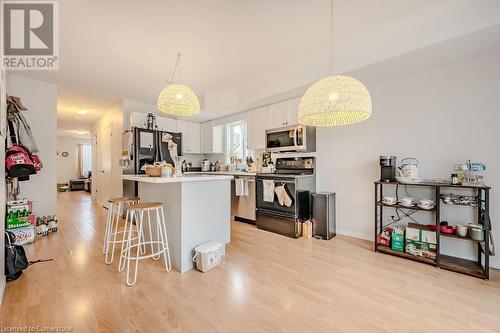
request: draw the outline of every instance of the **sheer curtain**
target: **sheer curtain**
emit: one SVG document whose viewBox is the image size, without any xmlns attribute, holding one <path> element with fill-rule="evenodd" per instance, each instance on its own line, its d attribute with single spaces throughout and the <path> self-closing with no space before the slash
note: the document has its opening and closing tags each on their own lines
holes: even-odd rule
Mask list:
<svg viewBox="0 0 500 333">
<path fill-rule="evenodd" d="M 78 145 L 79 157 L 79 162 L 80 176 L 84 178 L 88 178 L 89 177 L 92 165 L 92 160 L 91 145 L 89 144 L 80 144 Z"/>
</svg>

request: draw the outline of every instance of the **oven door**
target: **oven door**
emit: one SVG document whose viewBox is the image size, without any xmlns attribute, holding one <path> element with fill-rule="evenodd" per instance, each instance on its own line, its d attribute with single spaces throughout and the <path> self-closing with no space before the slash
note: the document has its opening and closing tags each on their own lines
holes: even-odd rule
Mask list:
<svg viewBox="0 0 500 333">
<path fill-rule="evenodd" d="M 271 152 L 298 151 L 305 150 L 305 134 L 304 127 L 295 125 L 296 126 L 291 126 L 268 130 L 266 130 L 266 151 Z"/>
<path fill-rule="evenodd" d="M 295 218 L 296 214 L 296 185 L 295 180 L 289 179 L 288 180 L 271 178 L 257 177 L 256 182 L 256 205 L 257 211 L 265 211 L 274 213 Z M 280 204 L 276 194 L 274 194 L 274 198 L 273 202 L 269 202 L 264 200 L 264 188 L 263 179 L 272 179 L 275 183 L 275 187 L 283 185 L 286 191 L 292 202 L 291 206 L 289 207 Z"/>
</svg>

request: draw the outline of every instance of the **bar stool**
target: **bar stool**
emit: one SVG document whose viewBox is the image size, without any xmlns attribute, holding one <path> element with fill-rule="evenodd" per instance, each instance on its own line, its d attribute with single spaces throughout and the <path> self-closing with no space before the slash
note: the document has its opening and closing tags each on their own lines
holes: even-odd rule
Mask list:
<svg viewBox="0 0 500 333">
<path fill-rule="evenodd" d="M 120 223 L 122 211 L 126 212 L 126 215 L 130 214 L 126 206 L 139 203 L 140 199 L 139 197 L 119 197 L 117 198 L 112 198 L 108 200 L 109 206 L 106 223 L 103 248 L 103 253 L 105 256 L 105 263 L 109 265 L 113 262 L 115 247 L 116 243 L 122 243 L 124 239 L 120 240 L 116 239 L 118 234 L 125 234 L 127 230 L 126 218 L 125 220 L 125 224 L 122 230 L 117 230 Z M 109 256 L 110 250 L 111 245 L 111 256 Z"/>
<path fill-rule="evenodd" d="M 171 262 L 168 244 L 164 212 L 162 203 L 156 202 L 149 203 L 140 203 L 129 205 L 130 214 L 127 215 L 127 219 L 130 219 L 128 235 L 126 241 L 122 242 L 119 270 L 121 272 L 124 270 L 126 262 L 127 270 L 127 279 L 126 281 L 128 286 L 134 286 L 136 283 L 138 271 L 139 260 L 150 258 L 154 260 L 159 260 L 162 254 L 164 258 L 165 266 L 167 272 L 171 271 Z M 149 240 L 147 241 L 142 237 L 133 237 L 133 221 L 137 224 L 139 236 L 143 234 L 143 225 L 145 212 L 146 213 L 149 230 Z M 152 210 L 156 217 L 156 233 L 153 239 L 153 233 L 151 217 Z M 150 245 L 151 254 L 140 253 L 140 249 L 146 245 Z M 132 280 L 130 272 L 131 266 L 131 261 L 135 261 L 135 267 Z M 135 254 L 132 254 L 132 248 L 136 248 Z M 131 243 L 137 238 L 137 243 Z"/>
</svg>

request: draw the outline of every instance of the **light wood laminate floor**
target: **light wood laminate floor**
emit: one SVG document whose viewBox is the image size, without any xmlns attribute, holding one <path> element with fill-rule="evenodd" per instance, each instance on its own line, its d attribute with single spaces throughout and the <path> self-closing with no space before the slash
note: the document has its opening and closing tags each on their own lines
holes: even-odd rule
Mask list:
<svg viewBox="0 0 500 333">
<path fill-rule="evenodd" d="M 59 231 L 26 247 L 30 260 L 41 258 L 54 258 L 54 262 L 37 264 L 29 268 L 20 279 L 7 285 L 0 313 L 0 323 L 3 327 L 20 326 L 71 327 L 74 332 L 500 332 L 500 273 L 492 269 L 490 282 L 434 268 L 430 266 L 374 252 L 370 242 L 341 236 L 329 241 L 299 239 L 295 240 L 258 230 L 253 226 L 237 222 L 232 222 L 232 238 L 223 264 L 208 274 L 192 271 L 181 275 L 174 271 L 166 273 L 161 261 L 141 261 L 137 286 L 132 288 L 125 286 L 125 276 L 117 272 L 117 260 L 110 266 L 104 264 L 102 252 L 102 238 L 106 211 L 95 203 L 84 193 L 59 193 L 58 213 L 60 218 Z"/>
</svg>

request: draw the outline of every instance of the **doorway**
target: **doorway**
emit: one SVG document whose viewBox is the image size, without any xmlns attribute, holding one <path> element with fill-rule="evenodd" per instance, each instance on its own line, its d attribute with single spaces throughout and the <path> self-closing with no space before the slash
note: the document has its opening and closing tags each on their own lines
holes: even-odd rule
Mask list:
<svg viewBox="0 0 500 333">
<path fill-rule="evenodd" d="M 109 123 L 109 125 L 101 129 L 99 134 L 97 132 L 97 174 L 98 180 L 96 188 L 97 200 L 100 205 L 107 207 L 108 202 L 107 202 L 111 195 L 111 184 L 112 152 L 112 137 L 113 125 Z"/>
</svg>

